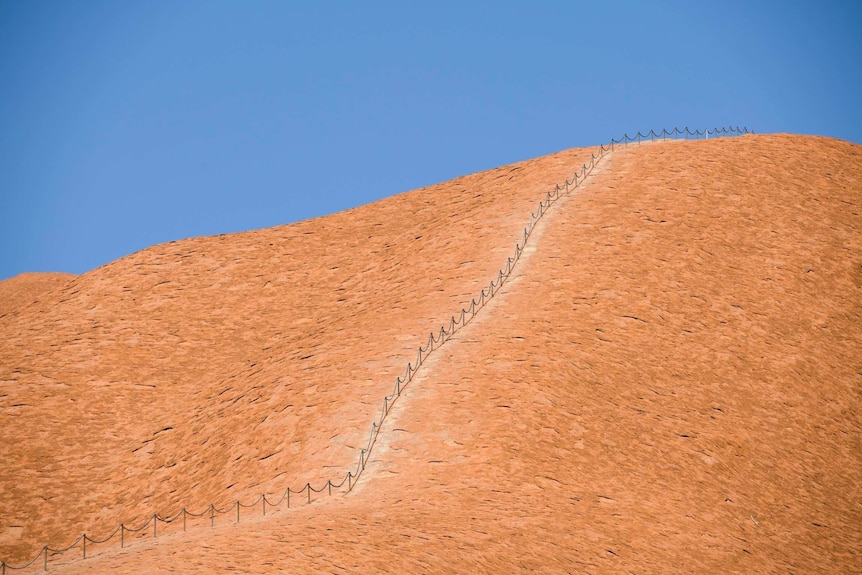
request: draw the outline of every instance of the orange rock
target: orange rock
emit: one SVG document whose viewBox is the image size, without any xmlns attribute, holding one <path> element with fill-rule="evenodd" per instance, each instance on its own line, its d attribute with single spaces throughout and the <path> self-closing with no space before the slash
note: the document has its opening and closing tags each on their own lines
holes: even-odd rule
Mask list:
<svg viewBox="0 0 862 575">
<path fill-rule="evenodd" d="M 0 317 L 18 308 L 34 302 L 43 294 L 59 287 L 76 277 L 72 274 L 58 273 L 22 273 L 15 277 L 0 281 Z"/>
<path fill-rule="evenodd" d="M 396 402 L 355 490 L 301 507 L 206 525 L 136 541 L 126 550 L 106 546 L 85 562 L 52 557 L 58 572 L 505 572 L 701 572 L 850 571 L 862 547 L 859 365 L 862 274 L 862 146 L 822 138 L 776 135 L 618 146 L 579 192 L 560 202 L 541 221 L 514 275 L 478 317 L 436 352 Z M 525 163 L 510 183 L 506 167 L 294 226 L 154 247 L 74 280 L 51 305 L 31 306 L 1 319 L 3 460 L 10 462 L 3 486 L 3 519 L 32 499 L 40 513 L 64 518 L 54 524 L 17 517 L 22 544 L 4 549 L 31 557 L 49 535 L 71 539 L 83 530 L 109 529 L 129 517 L 234 499 L 347 472 L 384 395 L 425 334 L 445 321 L 497 273 L 542 194 L 569 174 L 590 151 L 576 150 Z M 457 216 L 478 188 L 495 197 L 464 218 Z M 37 501 L 49 488 L 56 501 Z M 146 380 L 157 388 L 136 390 Z"/>
</svg>

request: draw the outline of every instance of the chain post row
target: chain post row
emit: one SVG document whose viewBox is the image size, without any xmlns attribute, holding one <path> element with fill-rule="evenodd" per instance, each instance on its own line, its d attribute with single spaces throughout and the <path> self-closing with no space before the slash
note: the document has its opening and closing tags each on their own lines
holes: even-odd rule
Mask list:
<svg viewBox="0 0 862 575">
<path fill-rule="evenodd" d="M 399 376 L 396 380 L 393 393 L 384 397 L 380 418 L 372 422 L 367 447 L 361 450 L 355 476 L 357 480 L 367 464 L 370 452 L 375 443 L 379 431 L 395 400 L 400 396 L 403 389 L 413 378 L 430 353 L 436 349 L 472 320 L 488 299 L 494 296 L 501 286 L 510 276 L 536 223 L 560 197 L 560 191 L 568 195 L 570 191 L 580 185 L 606 153 L 613 150 L 615 144 L 623 143 L 625 147 L 630 141 L 639 143 L 643 140 L 670 139 L 685 137 L 705 138 L 749 134 L 754 133 L 746 127 L 732 127 L 697 130 L 692 131 L 687 127 L 680 129 L 675 127 L 671 132 L 663 128 L 660 133 L 651 129 L 647 134 L 642 134 L 639 130 L 633 138 L 626 133 L 622 138 L 616 139 L 612 138 L 608 145 L 600 145 L 596 153 L 592 153 L 589 164 L 585 164 L 572 176 L 572 181 L 566 180 L 562 187 L 557 183 L 553 192 L 548 192 L 545 199 L 539 202 L 537 212 L 531 213 L 529 225 L 524 228 L 522 243 L 516 243 L 514 256 L 507 259 L 506 267 L 500 270 L 496 279 L 489 283 L 487 295 L 484 287 L 480 293 L 479 298 L 472 298 L 469 308 L 461 309 L 459 319 L 451 318 L 448 331 L 445 326 L 441 326 L 439 339 L 435 339 L 435 333 L 431 332 L 426 347 L 419 346 L 415 367 L 409 362 L 403 379 Z"/>
<path fill-rule="evenodd" d="M 105 544 L 119 533 L 121 548 L 125 547 L 125 533 L 140 533 L 153 523 L 153 538 L 157 538 L 157 522 L 170 524 L 182 517 L 183 531 L 187 530 L 187 517 L 198 518 L 209 514 L 210 524 L 214 528 L 216 514 L 228 514 L 235 508 L 236 522 L 240 523 L 240 507 L 251 508 L 262 502 L 262 516 L 266 516 L 267 504 L 272 509 L 286 502 L 286 508 L 290 509 L 290 494 L 305 495 L 306 504 L 312 503 L 312 493 L 322 493 L 325 489 L 330 497 L 333 489 L 341 489 L 347 482 L 347 488 L 343 493 L 350 493 L 356 485 L 369 460 L 370 453 L 375 444 L 381 428 L 395 401 L 414 378 L 419 368 L 426 362 L 429 355 L 467 325 L 499 290 L 512 274 L 536 225 L 552 205 L 582 184 L 606 153 L 613 151 L 615 145 L 667 139 L 720 137 L 753 134 L 748 128 L 730 127 L 699 130 L 680 129 L 676 127 L 670 131 L 662 129 L 660 133 L 651 129 L 646 135 L 638 131 L 633 137 L 626 134 L 621 138 L 612 138 L 607 145 L 602 144 L 591 156 L 589 163 L 584 164 L 563 185 L 559 184 L 540 201 L 537 210 L 531 213 L 529 223 L 524 229 L 521 241 L 516 243 L 513 256 L 508 258 L 505 267 L 500 269 L 496 277 L 472 299 L 469 307 L 461 309 L 457 319 L 455 315 L 451 316 L 448 330 L 444 324 L 438 332 L 431 332 L 425 346 L 419 346 L 415 362 L 408 362 L 403 377 L 397 376 L 392 394 L 384 397 L 380 414 L 372 423 L 366 447 L 360 449 L 356 471 L 348 471 L 338 484 L 329 480 L 319 489 L 313 488 L 309 482 L 300 491 L 292 490 L 289 486 L 277 502 L 267 498 L 265 493 L 249 504 L 244 504 L 237 500 L 234 505 L 222 510 L 211 504 L 200 513 L 193 513 L 184 508 L 174 516 L 164 517 L 154 514 L 139 528 L 130 528 L 123 523 L 104 539 L 94 539 L 84 533 L 64 548 L 55 549 L 45 545 L 29 562 L 15 566 L 4 561 L 0 562 L 0 575 L 6 575 L 8 571 L 25 570 L 42 557 L 42 569 L 47 571 L 49 555 L 63 554 L 81 543 L 83 559 L 87 557 L 87 544 Z"/>
</svg>

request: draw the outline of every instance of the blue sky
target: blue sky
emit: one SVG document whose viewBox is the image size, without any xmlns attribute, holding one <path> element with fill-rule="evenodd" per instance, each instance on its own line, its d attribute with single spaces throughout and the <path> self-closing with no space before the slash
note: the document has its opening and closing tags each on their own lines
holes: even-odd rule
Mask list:
<svg viewBox="0 0 862 575">
<path fill-rule="evenodd" d="M 0 280 L 29 270 L 81 273 L 148 246 L 176 239 L 266 227 L 327 214 L 429 184 L 572 147 L 596 145 L 627 132 L 674 126 L 707 127 L 744 124 L 757 131 L 819 134 L 862 143 L 862 10 L 853 2 L 412 2 L 122 1 L 46 1 L 0 0 Z"/>
</svg>

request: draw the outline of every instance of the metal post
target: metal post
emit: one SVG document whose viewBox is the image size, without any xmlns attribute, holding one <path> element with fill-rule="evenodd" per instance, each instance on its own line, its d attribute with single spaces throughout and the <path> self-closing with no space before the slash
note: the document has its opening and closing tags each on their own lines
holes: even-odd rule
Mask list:
<svg viewBox="0 0 862 575">
<path fill-rule="evenodd" d="M 291 492 L 290 487 L 288 487 L 287 492 L 287 507 L 289 510 L 290 506 L 290 494 Z"/>
<path fill-rule="evenodd" d="M 87 537 L 85 533 L 83 536 L 83 558 L 86 559 L 86 547 Z"/>
<path fill-rule="evenodd" d="M 308 494 L 308 501 L 307 501 L 310 505 L 311 499 L 311 488 L 310 483 L 307 483 L 307 486 L 306 486 Z"/>
<path fill-rule="evenodd" d="M 240 521 L 240 502 L 238 501 L 236 502 L 237 512 L 237 523 L 241 522 Z"/>
<path fill-rule="evenodd" d="M 124 529 L 124 524 L 121 524 L 120 529 L 121 527 L 121 548 L 124 548 L 124 533 L 125 527 Z"/>
<path fill-rule="evenodd" d="M 211 504 L 210 509 L 211 507 L 211 527 L 214 527 L 214 523 L 215 511 L 214 504 Z"/>
<path fill-rule="evenodd" d="M 186 530 L 186 519 L 187 513 L 185 508 L 184 507 L 182 511 L 183 515 L 183 527 L 184 533 Z"/>
</svg>

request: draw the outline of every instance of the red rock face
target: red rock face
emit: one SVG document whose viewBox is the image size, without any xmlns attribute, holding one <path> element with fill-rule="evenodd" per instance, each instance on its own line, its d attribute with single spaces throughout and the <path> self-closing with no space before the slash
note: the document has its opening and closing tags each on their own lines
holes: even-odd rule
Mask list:
<svg viewBox="0 0 862 575">
<path fill-rule="evenodd" d="M 778 135 L 617 147 L 579 191 L 558 203 L 540 223 L 513 277 L 470 324 L 434 353 L 394 406 L 355 490 L 288 511 L 216 525 L 197 524 L 184 534 L 172 531 L 122 550 L 107 546 L 91 559 L 56 563 L 57 572 L 515 572 L 847 572 L 862 550 L 860 378 L 862 146 L 820 138 Z M 2 370 L 3 519 L 5 557 L 27 559 L 46 543 L 64 544 L 85 530 L 99 537 L 122 521 L 234 501 L 341 476 L 353 467 L 381 401 L 423 340 L 479 292 L 505 262 L 539 198 L 589 158 L 589 150 L 574 150 L 402 195 L 330 217 L 270 230 L 157 246 L 75 279 L 54 299 L 0 318 Z"/>
</svg>

